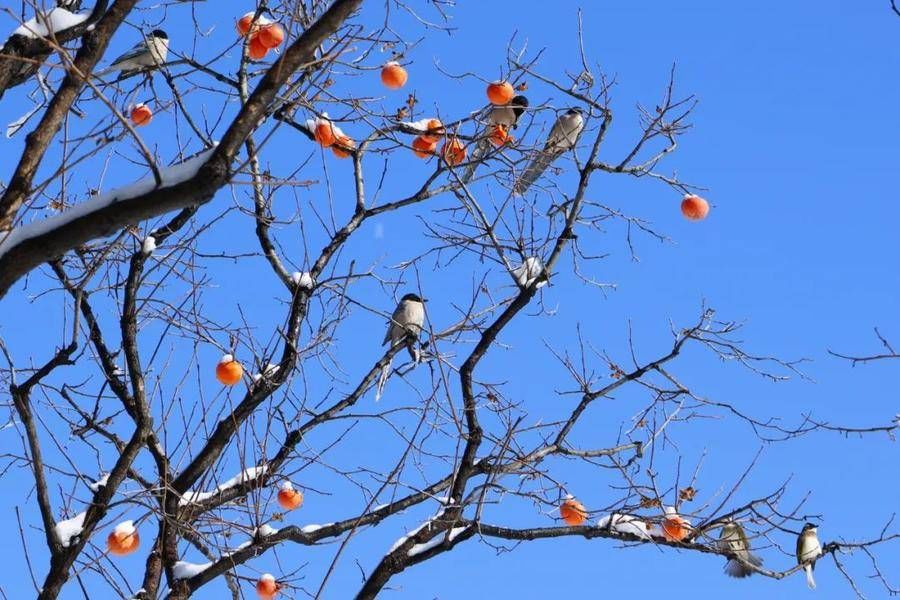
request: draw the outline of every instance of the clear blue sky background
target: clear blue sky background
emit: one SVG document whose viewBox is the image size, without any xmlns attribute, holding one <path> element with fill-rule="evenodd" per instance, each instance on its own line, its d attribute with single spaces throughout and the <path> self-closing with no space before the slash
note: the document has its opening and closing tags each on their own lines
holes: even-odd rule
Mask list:
<svg viewBox="0 0 900 600">
<path fill-rule="evenodd" d="M 469 2 L 452 10 L 454 35 L 433 34 L 410 54 L 410 88 L 447 118 L 461 117 L 484 102 L 481 83 L 450 83 L 436 72 L 433 60 L 451 72 L 473 71 L 493 79 L 505 63 L 507 41 L 515 31 L 533 50 L 547 48 L 538 70 L 552 77 L 577 68 L 576 8 L 584 3 L 585 53 L 620 81 L 614 92 L 615 124 L 601 157 L 615 162 L 636 134 L 636 101 L 653 107 L 675 62 L 679 91 L 698 95 L 694 126 L 664 169 L 708 188 L 713 212 L 701 225 L 684 221 L 678 210 L 679 195 L 661 184 L 618 176 L 597 178 L 590 196 L 649 221 L 675 241 L 665 245 L 647 236 L 635 238 L 640 262 L 631 261 L 622 227 L 581 240 L 592 250 L 612 256 L 589 266 L 589 274 L 619 287 L 605 296 L 585 288 L 564 271 L 543 293 L 545 303 L 559 308 L 553 319 L 522 318 L 502 340 L 513 347 L 485 363 L 494 379 L 508 379 L 507 394 L 522 400 L 533 420 L 557 418 L 574 400 L 553 396 L 553 390 L 571 385 L 543 347 L 572 348 L 578 322 L 593 342 L 627 365 L 626 327 L 630 319 L 640 359 L 656 357 L 667 349 L 669 319 L 682 326 L 694 323 L 704 301 L 723 318 L 748 321 L 741 337 L 758 353 L 813 360 L 805 369 L 814 382 L 771 383 L 698 353 L 688 353 L 674 372 L 707 397 L 727 401 L 758 417 L 777 416 L 794 425 L 804 413 L 849 426 L 885 425 L 898 410 L 895 363 L 853 367 L 826 352 L 875 353 L 874 325 L 900 345 L 897 180 L 900 143 L 900 22 L 885 1 L 766 2 L 740 5 L 710 0 L 691 2 Z M 609 541 L 573 539 L 529 543 L 500 556 L 472 539 L 449 554 L 395 577 L 385 598 L 613 597 L 780 598 L 813 597 L 799 576 L 780 583 L 759 577 L 737 582 L 723 576 L 721 559 L 647 547 L 617 551 Z M 818 432 L 800 440 L 764 446 L 759 465 L 735 504 L 763 494 L 792 476 L 787 506 L 811 492 L 806 512 L 822 515 L 820 537 L 857 539 L 875 536 L 900 503 L 897 444 L 878 434 L 861 440 Z M 219 320 L 239 323 L 238 304 L 262 333 L 281 323 L 283 292 L 261 261 L 235 266 L 229 261 L 210 261 L 204 309 Z M 689 471 L 706 451 L 697 502 L 710 501 L 746 467 L 761 445 L 744 424 L 718 421 L 678 430 L 679 450 Z M 30 485 L 30 473 L 18 467 L 4 474 L 0 514 L 4 563 L 0 586 L 11 599 L 30 596 L 13 507 L 21 507 L 33 563 L 40 576 L 47 566 L 35 503 L 21 492 Z M 25 303 L 20 287 L 0 303 L 0 332 L 20 363 L 44 361 L 61 328 L 58 296 Z M 350 253 L 390 277 L 390 266 L 423 247 L 417 215 L 431 215 L 424 206 L 364 227 Z M 367 572 L 398 536 L 435 512 L 433 502 L 362 534 L 352 542 L 324 596 L 344 599 L 359 588 L 359 564 Z M 330 522 L 361 509 L 359 496 L 324 470 L 309 469 L 297 482 L 309 487 L 306 506 L 288 519 L 297 524 Z M 382 317 L 358 310 L 341 333 L 342 364 L 351 383 L 381 354 Z M 420 274 L 435 329 L 451 322 L 450 299 L 464 300 L 474 278 L 488 267 L 468 264 Z M 324 163 L 334 177 L 349 174 L 350 165 L 319 154 L 297 135 L 281 129 L 267 148 L 269 165 L 282 173 L 313 152 L 309 178 L 319 177 Z M 200 25 L 217 28 L 197 53 L 210 56 L 233 41 L 232 19 L 253 6 L 229 0 L 212 0 L 195 8 Z M 254 569 L 279 573 L 309 562 L 302 575 L 315 582 L 337 547 L 332 544 L 319 550 L 288 546 L 249 563 Z M 589 506 L 604 506 L 618 497 L 603 473 L 559 464 L 555 474 Z M 584 445 L 601 446 L 638 407 L 636 395 L 622 394 L 620 404 L 597 409 L 577 438 Z M 232 211 L 200 240 L 208 252 L 253 249 L 252 221 Z M 362 450 L 389 465 L 399 449 L 372 429 L 330 459 L 351 467 Z M 383 194 L 385 200 L 409 192 L 432 167 L 408 157 L 397 158 Z M 521 526 L 550 526 L 554 518 L 511 500 L 488 510 L 486 521 Z M 817 569 L 817 598 L 849 598 L 852 593 L 829 559 Z M 170 121 L 162 114 L 142 132 L 166 160 L 172 158 Z M 192 35 L 187 6 L 171 9 L 164 23 L 176 47 Z M 886 597 L 884 590 L 866 578 L 871 569 L 858 556 L 846 559 L 870 598 Z M 20 87 L 0 103 L 2 122 L 12 121 L 29 106 Z M 200 215 L 208 219 L 236 203 L 248 206 L 245 187 L 234 196 L 224 191 Z M 209 397 L 220 392 L 206 374 L 220 352 L 203 348 L 204 376 L 189 384 Z M 356 294 L 386 311 L 396 302 L 372 284 L 362 284 Z M 142 172 L 113 157 L 117 172 L 108 174 L 103 189 L 132 180 Z M 7 179 L 22 143 L 22 135 L 0 143 L 5 159 L 0 177 Z M 900 573 L 900 543 L 879 551 L 885 573 Z M 384 403 L 413 401 L 406 385 L 392 380 Z M 794 559 L 768 547 L 762 555 L 773 570 L 790 567 Z M 135 589 L 144 554 L 118 562 Z M 0 432 L 0 452 L 21 452 L 19 436 L 11 428 Z M 381 94 L 374 76 L 337 84 Z M 300 201 L 326 206 L 325 188 L 300 191 Z M 135 32 L 124 30 L 114 40 L 110 56 L 133 44 Z M 69 184 L 79 189 L 97 185 L 96 172 L 83 171 Z M 532 98 L 564 105 L 551 91 L 532 82 Z M 295 238 L 284 237 L 292 259 L 302 266 L 303 253 Z M 95 457 L 74 455 L 88 474 L 98 471 Z M 136 26 L 155 24 L 163 12 L 151 9 Z M 311 371 L 310 396 L 328 389 Z M 400 31 L 414 37 L 422 32 L 402 17 Z M 197 598 L 221 598 L 222 590 L 210 585 Z M 377 178 L 382 163 L 373 157 L 366 174 Z M 384 101 L 389 108 L 401 104 L 403 91 Z M 312 447 L 334 438 L 324 434 L 308 441 Z M 311 250 L 320 248 L 321 233 L 312 233 Z M 779 540 L 791 552 L 794 540 L 787 535 Z M 283 210 L 289 214 L 295 200 L 286 198 Z M 374 11 L 357 18 L 374 23 Z M 45 282 L 36 274 L 33 291 Z M 73 586 L 64 597 L 80 597 Z M 48 459 L 63 461 L 53 448 Z"/>
</svg>

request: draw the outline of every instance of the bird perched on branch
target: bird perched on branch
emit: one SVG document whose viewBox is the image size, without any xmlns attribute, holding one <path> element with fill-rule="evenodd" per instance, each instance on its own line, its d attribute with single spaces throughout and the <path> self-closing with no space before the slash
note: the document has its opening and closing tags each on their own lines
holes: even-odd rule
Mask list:
<svg viewBox="0 0 900 600">
<path fill-rule="evenodd" d="M 392 314 L 382 345 L 390 343 L 392 348 L 400 344 L 405 344 L 408 352 L 415 363 L 420 361 L 420 353 L 416 344 L 422 329 L 425 317 L 424 304 L 427 300 L 412 293 L 406 293 Z M 383 367 L 376 389 L 376 401 L 380 398 L 386 381 L 390 373 L 392 360 Z"/>
<path fill-rule="evenodd" d="M 763 560 L 750 551 L 750 545 L 744 528 L 738 523 L 730 519 L 721 528 L 718 545 L 720 550 L 731 554 L 725 566 L 725 573 L 732 577 L 743 578 L 751 575 L 755 572 L 745 563 L 755 566 L 761 566 Z"/>
<path fill-rule="evenodd" d="M 811 523 L 806 523 L 798 537 L 796 547 L 796 555 L 798 564 L 803 565 L 806 573 L 806 578 L 808 587 L 814 590 L 816 586 L 813 574 L 816 559 L 822 554 L 822 548 L 819 540 L 817 536 L 817 526 Z"/>
<path fill-rule="evenodd" d="M 470 163 L 462 177 L 463 182 L 468 182 L 472 177 L 479 163 L 479 159 L 484 157 L 490 150 L 491 146 L 489 134 L 495 126 L 503 126 L 507 130 L 517 127 L 518 121 L 529 105 L 528 99 L 523 95 L 517 95 L 511 99 L 507 105 L 493 106 L 487 116 L 488 127 L 485 134 L 481 136 L 472 153 Z"/>
<path fill-rule="evenodd" d="M 111 65 L 95 74 L 101 76 L 114 71 L 119 71 L 124 76 L 146 69 L 157 68 L 165 62 L 168 53 L 169 39 L 165 31 L 156 28 L 145 39 L 137 44 L 131 49 L 115 59 Z"/>
<path fill-rule="evenodd" d="M 565 152 L 574 147 L 584 127 L 584 120 L 580 109 L 575 107 L 569 109 L 556 120 L 549 134 L 543 149 L 530 163 L 522 174 L 517 180 L 514 187 L 514 193 L 523 194 L 546 169 L 554 161 Z"/>
<path fill-rule="evenodd" d="M 528 99 L 522 95 L 516 95 L 508 104 L 500 106 L 494 106 L 488 116 L 488 122 L 492 125 L 501 125 L 507 128 L 516 128 L 519 119 L 529 105 Z"/>
</svg>

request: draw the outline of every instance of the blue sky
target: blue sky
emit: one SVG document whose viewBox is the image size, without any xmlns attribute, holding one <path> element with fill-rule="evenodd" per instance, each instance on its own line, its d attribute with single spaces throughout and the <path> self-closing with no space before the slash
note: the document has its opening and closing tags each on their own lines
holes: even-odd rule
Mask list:
<svg viewBox="0 0 900 600">
<path fill-rule="evenodd" d="M 505 63 L 507 42 L 514 33 L 533 51 L 546 48 L 538 70 L 552 78 L 579 67 L 575 30 L 577 5 L 584 4 L 585 54 L 620 82 L 612 94 L 616 120 L 600 158 L 614 162 L 637 134 L 636 102 L 654 105 L 675 62 L 678 91 L 698 96 L 693 128 L 661 169 L 709 189 L 711 216 L 701 224 L 686 222 L 678 211 L 679 195 L 660 183 L 617 175 L 596 178 L 589 196 L 649 221 L 673 242 L 637 235 L 633 261 L 621 225 L 581 241 L 609 258 L 586 265 L 590 274 L 617 287 L 603 295 L 571 277 L 567 260 L 541 298 L 558 312 L 544 320 L 522 315 L 502 339 L 510 349 L 498 350 L 482 365 L 489 378 L 508 381 L 504 391 L 523 402 L 531 421 L 558 417 L 574 400 L 552 392 L 572 385 L 545 348 L 574 348 L 576 323 L 593 343 L 626 365 L 629 322 L 639 358 L 650 359 L 669 349 L 669 323 L 692 325 L 705 302 L 723 319 L 747 322 L 740 336 L 754 353 L 812 360 L 803 368 L 812 380 L 772 383 L 700 352 L 689 351 L 672 371 L 704 397 L 729 402 L 758 417 L 776 416 L 793 425 L 805 413 L 846 426 L 885 425 L 896 412 L 896 364 L 852 365 L 828 355 L 827 350 L 864 354 L 879 351 L 873 326 L 900 345 L 900 279 L 897 275 L 897 170 L 900 93 L 900 21 L 884 2 L 755 3 L 706 2 L 552 2 L 510 2 L 464 3 L 451 11 L 454 34 L 432 34 L 409 55 L 410 89 L 447 119 L 460 117 L 483 103 L 483 88 L 477 81 L 449 82 L 434 67 L 495 78 Z M 809 594 L 799 575 L 781 583 L 757 577 L 738 582 L 723 576 L 721 559 L 647 547 L 623 550 L 604 540 L 567 539 L 529 543 L 503 555 L 473 541 L 393 578 L 387 598 L 619 597 L 796 598 Z M 821 515 L 820 537 L 858 539 L 875 536 L 900 503 L 896 444 L 880 434 L 861 439 L 819 432 L 784 444 L 762 444 L 739 422 L 714 420 L 676 430 L 684 471 L 703 459 L 698 502 L 713 501 L 763 448 L 759 463 L 736 502 L 764 494 L 791 476 L 787 506 L 810 493 L 806 512 Z M 263 341 L 282 320 L 284 294 L 262 261 L 207 260 L 203 314 L 234 325 L 247 315 Z M 20 363 L 43 361 L 64 327 L 58 294 L 27 302 L 20 286 L 0 302 L 0 333 Z M 397 276 L 389 267 L 427 246 L 418 217 L 439 219 L 425 206 L 363 226 L 339 263 L 345 268 L 351 257 L 386 277 Z M 23 560 L 13 506 L 22 509 L 32 561 L 39 574 L 46 568 L 35 502 L 20 493 L 31 481 L 26 469 L 7 471 L 0 513 L 7 567 L 0 586 L 9 598 L 30 594 Z M 395 539 L 436 511 L 434 504 L 420 506 L 353 539 L 323 597 L 346 598 L 359 587 L 359 564 L 367 572 Z M 297 483 L 307 488 L 307 504 L 287 519 L 297 525 L 335 521 L 360 509 L 360 496 L 327 469 L 302 471 Z M 246 186 L 222 192 L 200 212 L 201 221 L 225 214 L 198 242 L 207 253 L 253 250 L 252 221 L 233 208 L 248 205 Z M 283 174 L 311 155 L 312 160 L 299 177 L 322 178 L 323 166 L 334 179 L 333 197 L 346 194 L 350 164 L 319 153 L 299 136 L 280 128 L 264 152 L 266 163 Z M 452 301 L 464 302 L 474 280 L 489 268 L 471 261 L 421 270 L 420 284 L 430 298 L 429 319 L 436 329 L 453 321 Z M 383 319 L 358 309 L 338 334 L 344 390 L 380 356 Z M 338 547 L 284 547 L 251 562 L 243 574 L 299 568 L 306 581 L 316 581 Z M 188 380 L 176 389 L 176 375 L 163 375 L 157 400 L 201 397 L 221 410 L 229 401 L 206 375 L 221 352 L 204 346 Z M 589 506 L 605 506 L 617 497 L 607 473 L 559 462 L 554 473 Z M 625 391 L 575 432 L 585 445 L 602 445 L 637 408 L 641 397 Z M 208 57 L 233 41 L 232 19 L 253 6 L 220 0 L 196 6 L 201 27 L 218 26 L 197 53 Z M 400 447 L 372 426 L 329 457 L 349 469 L 364 451 L 375 463 L 390 464 Z M 411 192 L 432 168 L 406 155 L 394 161 L 382 195 L 387 200 Z M 552 516 L 511 500 L 489 508 L 486 521 L 525 527 L 554 525 Z M 327 207 L 328 189 L 322 184 L 280 197 L 276 207 L 284 213 Z M 829 559 L 817 568 L 818 598 L 847 598 L 852 593 Z M 142 133 L 164 159 L 172 159 L 172 118 L 162 113 Z M 164 23 L 177 50 L 194 27 L 184 6 L 171 9 Z M 132 180 L 143 173 L 114 155 L 102 189 Z M 885 597 L 862 559 L 845 557 L 869 598 Z M 387 312 L 396 301 L 375 284 L 362 282 L 354 294 Z M 0 102 L 0 118 L 10 122 L 29 107 L 20 87 Z M 332 384 L 316 366 L 307 367 L 308 396 L 321 398 Z M 408 386 L 392 379 L 382 403 L 402 405 L 416 399 Z M 879 555 L 884 573 L 900 573 L 900 543 L 881 547 Z M 302 267 L 305 253 L 296 231 L 279 233 L 289 258 Z M 72 177 L 74 190 L 96 185 L 100 159 Z M 382 94 L 373 76 L 337 82 L 359 93 Z M 766 566 L 780 570 L 793 564 L 791 557 L 766 547 Z M 532 98 L 564 106 L 565 100 L 530 80 Z M 120 559 L 134 589 L 144 554 Z M 0 452 L 21 452 L 18 434 L 0 430 Z M 99 470 L 93 453 L 73 454 L 71 459 L 90 474 Z M 156 24 L 163 13 L 159 8 L 136 15 L 133 25 Z M 108 55 L 132 45 L 135 34 L 122 29 Z M 177 360 L 189 349 L 167 338 L 163 354 Z M 17 156 L 23 137 L 0 141 L 4 156 Z M 398 30 L 413 39 L 423 32 L 401 15 Z M 312 436 L 307 451 L 335 439 L 333 430 Z M 92 373 L 75 366 L 57 381 L 75 381 Z M 365 166 L 371 179 L 380 176 L 382 160 L 373 156 Z M 310 253 L 321 247 L 322 232 L 308 228 Z M 50 281 L 43 275 L 32 275 L 30 294 Z M 210 585 L 197 598 L 221 598 L 221 590 Z M 386 108 L 401 104 L 406 91 L 385 98 Z M 65 464 L 59 451 L 50 447 L 48 460 Z M 363 11 L 360 22 L 373 24 L 376 12 Z M 417 372 L 409 381 L 427 385 L 427 375 Z M 0 175 L 5 181 L 13 167 L 7 162 Z M 789 551 L 794 539 L 778 538 Z M 141 335 L 159 334 L 152 324 Z"/>
</svg>

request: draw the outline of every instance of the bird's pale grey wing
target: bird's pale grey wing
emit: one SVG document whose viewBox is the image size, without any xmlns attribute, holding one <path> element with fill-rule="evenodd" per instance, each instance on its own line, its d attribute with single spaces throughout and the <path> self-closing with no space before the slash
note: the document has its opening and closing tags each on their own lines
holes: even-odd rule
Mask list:
<svg viewBox="0 0 900 600">
<path fill-rule="evenodd" d="M 401 302 L 395 309 L 392 314 L 387 329 L 382 345 L 387 344 L 392 338 L 392 333 L 396 327 L 399 327 L 403 316 L 403 303 Z"/>
<path fill-rule="evenodd" d="M 110 67 L 114 67 L 119 64 L 135 58 L 148 52 L 148 47 L 146 42 L 140 42 L 134 46 L 134 47 L 115 59 L 111 64 Z"/>
<path fill-rule="evenodd" d="M 514 187 L 514 192 L 519 195 L 524 194 L 549 166 L 562 152 L 558 150 L 542 150 L 534 157 L 523 172 L 516 181 Z"/>
</svg>

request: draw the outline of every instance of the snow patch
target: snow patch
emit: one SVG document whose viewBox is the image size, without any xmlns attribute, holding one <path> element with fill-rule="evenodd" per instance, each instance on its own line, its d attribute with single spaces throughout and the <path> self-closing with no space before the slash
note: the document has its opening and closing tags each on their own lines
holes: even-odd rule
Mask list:
<svg viewBox="0 0 900 600">
<path fill-rule="evenodd" d="M 529 287 L 540 278 L 542 279 L 536 285 L 537 289 L 547 284 L 547 278 L 542 276 L 545 271 L 544 266 L 540 258 L 532 256 L 526 258 L 523 264 L 513 270 L 512 273 L 519 284 L 524 287 Z"/>
<path fill-rule="evenodd" d="M 333 525 L 333 523 L 326 523 L 324 524 L 310 524 L 302 527 L 301 532 L 305 534 L 311 534 L 325 527 Z"/>
<path fill-rule="evenodd" d="M 407 556 L 412 557 L 427 551 L 441 544 L 445 539 L 445 533 L 442 532 L 427 542 L 414 545 L 407 553 Z M 451 541 L 468 528 L 464 526 L 451 529 L 448 538 Z"/>
<path fill-rule="evenodd" d="M 63 547 L 68 547 L 73 539 L 82 533 L 86 511 L 69 519 L 58 522 L 55 526 L 54 530 Z"/>
<path fill-rule="evenodd" d="M 108 482 L 109 477 L 111 473 L 103 473 L 99 480 L 88 485 L 88 486 L 94 493 L 98 492 L 100 488 L 104 487 Z"/>
<path fill-rule="evenodd" d="M 129 536 L 135 533 L 136 530 L 134 526 L 134 522 L 132 520 L 128 520 L 120 523 L 114 528 L 114 532 L 120 536 Z"/>
<path fill-rule="evenodd" d="M 62 213 L 15 228 L 0 243 L 0 258 L 11 249 L 27 240 L 51 232 L 77 219 L 99 211 L 117 202 L 137 197 L 157 189 L 156 181 L 152 175 L 135 182 L 99 195 L 77 205 Z M 192 178 L 206 162 L 215 150 L 215 146 L 180 163 L 159 169 L 162 184 L 159 189 L 173 186 Z"/>
<path fill-rule="evenodd" d="M 21 35 L 30 38 L 40 38 L 47 37 L 51 32 L 56 33 L 81 24 L 89 18 L 90 13 L 85 13 L 75 14 L 63 8 L 57 7 L 45 13 L 42 12 L 22 25 L 13 32 L 12 35 Z"/>
<path fill-rule="evenodd" d="M 312 289 L 314 286 L 314 281 L 309 272 L 295 272 L 290 276 L 293 283 L 302 289 Z"/>
<path fill-rule="evenodd" d="M 605 516 L 598 521 L 597 525 L 599 528 L 608 529 L 617 533 L 630 534 L 645 539 L 649 539 L 650 537 L 646 523 L 638 517 L 631 515 L 612 513 L 614 514 Z"/>
<path fill-rule="evenodd" d="M 207 569 L 212 566 L 213 562 L 209 562 L 201 564 L 196 564 L 184 561 L 177 561 L 173 566 L 173 575 L 174 579 L 187 579 L 200 574 Z"/>
<path fill-rule="evenodd" d="M 263 524 L 254 532 L 256 536 L 257 535 L 261 537 L 265 537 L 273 535 L 277 533 L 280 529 L 274 528 L 267 524 Z"/>
<path fill-rule="evenodd" d="M 230 363 L 234 361 L 234 359 L 233 355 L 229 354 L 225 354 L 219 359 L 219 364 L 225 364 Z"/>
<path fill-rule="evenodd" d="M 147 236 L 142 243 L 142 253 L 146 255 L 150 255 L 157 247 L 155 238 L 152 236 Z"/>
<path fill-rule="evenodd" d="M 246 469 L 236 476 L 230 479 L 218 486 L 212 491 L 207 492 L 197 491 L 189 491 L 184 493 L 179 503 L 182 506 L 192 503 L 199 503 L 222 493 L 229 489 L 253 480 L 266 473 L 267 469 L 267 464 Z"/>
</svg>

